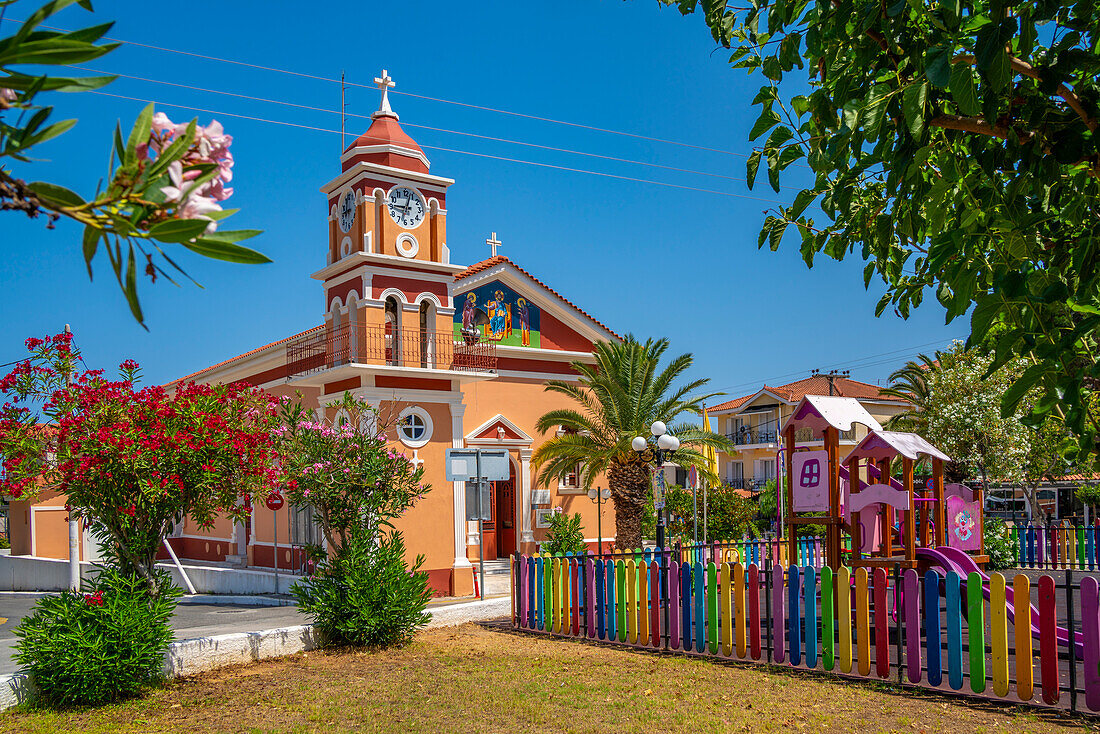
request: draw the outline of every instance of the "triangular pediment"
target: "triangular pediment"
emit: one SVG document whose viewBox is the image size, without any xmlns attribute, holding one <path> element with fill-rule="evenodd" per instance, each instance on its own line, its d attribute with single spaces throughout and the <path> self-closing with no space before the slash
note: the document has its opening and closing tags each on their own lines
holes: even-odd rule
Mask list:
<svg viewBox="0 0 1100 734">
<path fill-rule="evenodd" d="M 469 335 L 495 342 L 501 347 L 508 347 L 575 352 L 590 352 L 595 341 L 619 341 L 618 335 L 550 287 L 501 255 L 469 268 L 457 276 L 454 293 L 456 334 L 466 331 Z"/>
<path fill-rule="evenodd" d="M 501 414 L 498 414 L 468 433 L 464 439 L 469 443 L 478 443 L 493 442 L 530 444 L 533 438 Z"/>
</svg>

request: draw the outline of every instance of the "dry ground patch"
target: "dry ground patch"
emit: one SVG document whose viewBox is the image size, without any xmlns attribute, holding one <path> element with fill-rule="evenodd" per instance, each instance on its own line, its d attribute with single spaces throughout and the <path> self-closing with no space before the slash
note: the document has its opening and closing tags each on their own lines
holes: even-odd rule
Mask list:
<svg viewBox="0 0 1100 734">
<path fill-rule="evenodd" d="M 1019 707 L 1007 707 L 907 692 L 815 676 L 769 671 L 757 667 L 721 665 L 698 659 L 648 654 L 527 635 L 503 633 L 471 625 L 423 632 L 405 649 L 373 653 L 349 652 L 302 654 L 280 660 L 233 668 L 174 682 L 126 704 L 63 713 L 15 711 L 0 715 L 0 732 L 73 732 L 119 734 L 126 732 L 422 732 L 433 734 L 456 732 L 692 732 L 744 731 L 931 732 L 1043 732 L 1097 729 L 1097 722 Z"/>
</svg>

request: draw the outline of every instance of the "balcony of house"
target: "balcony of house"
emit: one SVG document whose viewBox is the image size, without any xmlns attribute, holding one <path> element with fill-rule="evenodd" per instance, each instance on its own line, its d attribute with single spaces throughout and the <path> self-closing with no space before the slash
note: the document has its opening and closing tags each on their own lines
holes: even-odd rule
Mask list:
<svg viewBox="0 0 1100 734">
<path fill-rule="evenodd" d="M 343 324 L 336 327 L 319 327 L 288 342 L 286 352 L 287 378 L 297 384 L 321 384 L 349 377 L 366 370 L 374 374 L 384 374 L 454 379 L 469 381 L 495 377 L 497 364 L 496 344 L 478 339 L 462 339 L 449 332 L 413 329 L 392 329 L 388 327 L 357 324 Z"/>
<path fill-rule="evenodd" d="M 732 433 L 726 434 L 727 439 L 734 443 L 737 447 L 743 447 L 772 446 L 777 445 L 778 435 L 776 430 L 772 429 L 752 429 L 745 427 Z"/>
<path fill-rule="evenodd" d="M 754 492 L 759 492 L 763 490 L 766 484 L 769 479 L 774 479 L 774 477 L 761 477 L 759 478 L 751 477 L 749 478 L 734 478 L 726 481 L 724 485 L 737 489 L 748 490 Z"/>
</svg>

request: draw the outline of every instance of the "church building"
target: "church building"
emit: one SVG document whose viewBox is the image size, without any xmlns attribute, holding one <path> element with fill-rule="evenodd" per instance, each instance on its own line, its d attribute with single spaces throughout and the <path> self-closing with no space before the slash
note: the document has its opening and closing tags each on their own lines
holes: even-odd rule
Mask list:
<svg viewBox="0 0 1100 734">
<path fill-rule="evenodd" d="M 477 522 L 467 522 L 465 484 L 445 481 L 444 450 L 451 447 L 507 448 L 512 476 L 493 485 L 491 519 L 484 524 L 484 550 L 487 561 L 518 551 L 533 552 L 545 537 L 548 512 L 581 513 L 587 538 L 597 542 L 596 506 L 575 480 L 538 487 L 530 457 L 544 437 L 533 428 L 541 414 L 569 403 L 565 397 L 543 391 L 546 379 L 576 379 L 570 361 L 592 361 L 593 342 L 619 339 L 615 333 L 541 280 L 495 251 L 500 244 L 495 234 L 487 241 L 493 256 L 469 266 L 452 262 L 447 236 L 447 193 L 454 180 L 432 173 L 425 151 L 404 132 L 386 94 L 393 83 L 383 71 L 381 104 L 368 129 L 341 154 L 339 174 L 323 186 L 328 238 L 321 269 L 311 275 L 323 293 L 322 324 L 182 378 L 203 383 L 249 382 L 278 395 L 302 394 L 308 406 L 323 410 L 349 390 L 398 422 L 389 438 L 394 447 L 425 467 L 424 480 L 432 488 L 398 524 L 411 555 L 424 554 L 431 585 L 439 594 L 460 595 L 472 593 L 472 559 L 478 555 Z M 285 507 L 276 512 L 256 507 L 249 524 L 234 527 L 227 519 L 204 531 L 187 523 L 170 542 L 180 557 L 196 560 L 230 560 L 252 567 L 296 568 L 300 562 L 290 543 L 300 541 L 309 517 L 295 517 L 295 508 Z M 614 536 L 613 511 L 603 505 L 603 537 Z M 337 420 L 330 407 L 324 417 Z"/>
</svg>

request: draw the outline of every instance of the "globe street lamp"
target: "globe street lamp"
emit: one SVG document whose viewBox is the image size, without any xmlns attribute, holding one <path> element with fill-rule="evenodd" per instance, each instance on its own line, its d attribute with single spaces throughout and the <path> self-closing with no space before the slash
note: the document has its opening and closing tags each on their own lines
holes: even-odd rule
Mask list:
<svg viewBox="0 0 1100 734">
<path fill-rule="evenodd" d="M 602 505 L 611 497 L 611 493 L 610 489 L 606 489 L 590 488 L 587 493 L 588 497 L 597 504 L 598 547 L 598 552 L 601 558 L 603 556 L 602 547 Z"/>
<path fill-rule="evenodd" d="M 665 423 L 661 421 L 655 421 L 651 426 L 651 431 L 656 447 L 652 446 L 649 439 L 640 435 L 632 439 L 631 448 L 642 457 L 648 451 L 652 452 L 652 457 L 655 464 L 655 471 L 663 471 L 663 464 L 681 446 L 678 438 L 668 433 Z M 660 596 L 664 612 L 664 635 L 666 650 L 668 645 L 668 634 L 669 626 L 667 596 L 667 557 L 665 545 L 666 511 L 664 504 L 664 497 L 655 497 L 655 504 L 660 499 L 661 505 L 657 510 L 656 542 L 660 556 L 661 570 Z"/>
</svg>

